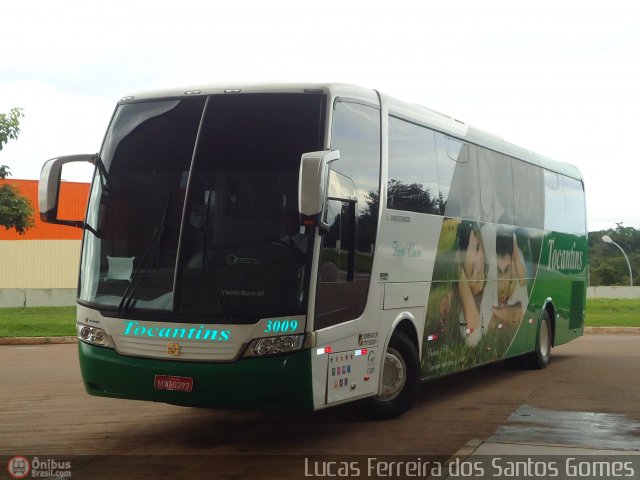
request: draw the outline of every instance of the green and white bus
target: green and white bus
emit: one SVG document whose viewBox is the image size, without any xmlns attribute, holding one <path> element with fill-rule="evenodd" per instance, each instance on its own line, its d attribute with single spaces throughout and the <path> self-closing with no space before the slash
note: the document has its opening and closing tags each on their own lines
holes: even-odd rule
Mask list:
<svg viewBox="0 0 640 480">
<path fill-rule="evenodd" d="M 586 217 L 582 176 L 576 167 L 545 158 L 437 112 L 390 98 L 375 90 L 339 84 L 305 85 L 231 85 L 138 94 L 123 98 L 117 105 L 99 154 L 54 158 L 43 165 L 39 189 L 39 207 L 42 220 L 84 228 L 78 293 L 77 328 L 80 362 L 85 388 L 92 395 L 218 408 L 316 410 L 360 399 L 374 416 L 395 417 L 408 409 L 421 382 L 493 362 L 514 358 L 536 368 L 546 368 L 552 347 L 582 336 L 588 267 Z M 71 162 L 89 162 L 96 165 L 85 219 L 59 219 L 57 209 L 62 165 Z"/>
</svg>

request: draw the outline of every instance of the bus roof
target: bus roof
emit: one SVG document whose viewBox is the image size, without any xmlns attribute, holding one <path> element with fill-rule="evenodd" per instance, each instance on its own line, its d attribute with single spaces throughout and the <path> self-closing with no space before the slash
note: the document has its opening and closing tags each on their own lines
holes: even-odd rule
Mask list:
<svg viewBox="0 0 640 480">
<path fill-rule="evenodd" d="M 389 107 L 389 115 L 398 116 L 468 142 L 479 145 L 561 174 L 582 180 L 582 175 L 579 169 L 575 166 L 564 162 L 560 162 L 513 144 L 496 135 L 465 123 L 449 116 L 420 105 L 411 104 L 389 97 L 385 97 Z"/>
<path fill-rule="evenodd" d="M 125 103 L 163 98 L 171 98 L 200 95 L 224 94 L 271 93 L 317 93 L 326 94 L 333 98 L 338 97 L 347 97 L 373 104 L 377 104 L 381 101 L 388 106 L 389 114 L 406 119 L 468 142 L 482 146 L 558 173 L 582 180 L 582 175 L 579 169 L 573 165 L 557 161 L 513 144 L 498 136 L 426 107 L 409 103 L 387 96 L 372 89 L 347 84 L 331 83 L 240 83 L 178 88 L 137 93 L 121 99 L 120 103 Z"/>
</svg>

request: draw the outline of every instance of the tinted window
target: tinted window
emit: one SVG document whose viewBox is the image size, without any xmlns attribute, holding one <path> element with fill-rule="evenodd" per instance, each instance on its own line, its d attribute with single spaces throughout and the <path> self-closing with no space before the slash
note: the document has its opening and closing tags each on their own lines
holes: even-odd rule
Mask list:
<svg viewBox="0 0 640 480">
<path fill-rule="evenodd" d="M 273 94 L 243 94 L 187 98 L 180 100 L 146 102 L 120 106 L 108 131 L 101 154 L 108 171 L 106 187 L 102 178 L 96 177 L 88 211 L 89 221 L 102 231 L 99 237 L 86 230 L 82 263 L 81 300 L 109 309 L 129 310 L 142 318 L 146 315 L 155 320 L 249 323 L 265 317 L 305 314 L 314 235 L 309 231 L 300 231 L 297 204 L 298 173 L 302 153 L 323 149 L 325 97 L 320 95 Z"/>
<path fill-rule="evenodd" d="M 560 177 L 557 173 L 544 170 L 545 196 L 545 209 L 544 226 L 545 230 L 559 231 L 563 232 L 566 228 L 564 196 L 563 186 L 560 181 Z"/>
<path fill-rule="evenodd" d="M 89 222 L 101 231 L 99 238 L 86 229 L 81 272 L 80 299 L 109 308 L 171 310 L 173 300 L 173 276 L 178 248 L 178 242 L 188 175 L 205 98 L 195 97 L 187 99 L 126 104 L 118 107 L 106 136 L 101 156 L 108 172 L 108 188 L 103 189 L 99 177 L 94 183 L 90 201 Z"/>
<path fill-rule="evenodd" d="M 446 157 L 442 159 L 442 163 L 454 161 L 455 165 L 448 197 L 446 201 L 445 215 L 449 217 L 458 217 L 466 219 L 480 220 L 480 200 L 478 176 L 477 157 L 475 148 L 470 149 L 468 144 L 443 135 L 439 140 L 444 143 L 437 150 L 439 164 L 444 153 Z"/>
<path fill-rule="evenodd" d="M 457 157 L 453 158 L 447 153 L 447 137 L 439 133 L 435 133 L 437 154 L 438 177 L 439 191 L 439 196 L 442 202 L 441 209 L 445 212 L 448 199 Z"/>
<path fill-rule="evenodd" d="M 543 171 L 541 168 L 522 161 L 514 160 L 512 163 L 514 183 L 515 219 L 517 225 L 526 227 L 539 228 L 543 228 L 544 218 L 544 194 Z"/>
<path fill-rule="evenodd" d="M 297 196 L 300 161 L 302 153 L 321 149 L 323 97 L 315 95 L 277 94 L 244 94 L 240 95 L 217 95 L 210 97 L 204 116 L 185 209 L 180 270 L 178 274 L 180 289 L 179 307 L 182 311 L 205 313 L 217 321 L 252 322 L 265 317 L 306 313 L 305 273 L 311 248 L 309 244 L 310 232 L 300 231 Z"/>
<path fill-rule="evenodd" d="M 568 233 L 577 234 L 586 234 L 586 223 L 585 202 L 583 186 L 580 181 L 567 177 L 562 177 L 564 185 L 564 189 L 566 213 L 566 229 Z"/>
<path fill-rule="evenodd" d="M 511 158 L 507 156 L 481 147 L 477 147 L 478 155 L 482 214 L 481 219 L 486 222 L 509 224 L 514 224 L 513 179 L 511 165 Z"/>
<path fill-rule="evenodd" d="M 442 214 L 443 210 L 439 195 L 435 135 L 432 130 L 392 117 L 389 118 L 389 174 L 387 204 L 388 208 L 424 213 Z"/>
<path fill-rule="evenodd" d="M 334 109 L 331 149 L 340 151 L 340 159 L 332 164 L 332 169 L 351 179 L 355 185 L 357 193 L 357 201 L 353 203 L 329 200 L 327 219 L 331 226 L 330 231 L 323 236 L 321 251 L 316 306 L 315 328 L 321 328 L 356 318 L 362 313 L 366 301 L 371 271 L 379 205 L 380 137 L 380 111 L 374 108 L 355 103 L 337 102 Z"/>
</svg>

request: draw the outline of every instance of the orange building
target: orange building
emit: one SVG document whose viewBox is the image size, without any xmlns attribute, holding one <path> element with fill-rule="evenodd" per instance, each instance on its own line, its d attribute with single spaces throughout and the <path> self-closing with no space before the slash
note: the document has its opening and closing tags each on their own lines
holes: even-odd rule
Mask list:
<svg viewBox="0 0 640 480">
<path fill-rule="evenodd" d="M 48 224 L 40 221 L 38 210 L 38 181 L 6 179 L 0 181 L 14 186 L 29 199 L 34 210 L 35 225 L 23 235 L 19 235 L 14 229 L 7 230 L 0 227 L 0 307 L 31 304 L 72 304 L 69 299 L 74 298 L 78 275 L 82 230 L 72 227 Z M 79 220 L 84 218 L 90 183 L 62 182 L 58 218 Z M 48 300 L 47 297 L 56 296 L 55 290 L 64 290 L 66 301 Z M 35 298 L 34 294 L 38 298 L 42 297 L 42 301 L 29 302 L 29 297 Z M 24 298 L 21 303 L 18 298 Z"/>
</svg>

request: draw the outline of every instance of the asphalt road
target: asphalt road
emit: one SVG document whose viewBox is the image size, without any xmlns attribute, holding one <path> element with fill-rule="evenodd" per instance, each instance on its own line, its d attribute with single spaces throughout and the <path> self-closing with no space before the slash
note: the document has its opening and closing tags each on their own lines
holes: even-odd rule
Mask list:
<svg viewBox="0 0 640 480">
<path fill-rule="evenodd" d="M 553 350 L 550 367 L 542 371 L 513 370 L 498 364 L 424 384 L 414 407 L 401 418 L 390 421 L 372 421 L 362 418 L 354 408 L 341 407 L 304 415 L 205 410 L 152 403 L 90 397 L 83 390 L 77 359 L 76 345 L 0 346 L 0 454 L 6 458 L 16 455 L 72 459 L 75 469 L 72 478 L 82 478 L 83 469 L 97 468 L 102 475 L 94 478 L 119 478 L 114 472 L 121 468 L 129 472 L 136 470 L 136 478 L 156 477 L 159 471 L 178 479 L 207 471 L 209 478 L 272 478 L 286 476 L 293 478 L 304 478 L 304 458 L 310 456 L 381 455 L 450 456 L 470 442 L 487 440 L 522 405 L 548 410 L 604 413 L 621 415 L 636 423 L 640 420 L 640 335 L 589 335 Z M 269 456 L 266 461 L 254 463 L 255 456 Z M 169 459 L 170 467 L 160 459 Z"/>
</svg>

